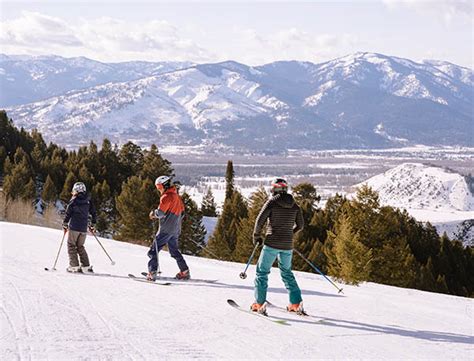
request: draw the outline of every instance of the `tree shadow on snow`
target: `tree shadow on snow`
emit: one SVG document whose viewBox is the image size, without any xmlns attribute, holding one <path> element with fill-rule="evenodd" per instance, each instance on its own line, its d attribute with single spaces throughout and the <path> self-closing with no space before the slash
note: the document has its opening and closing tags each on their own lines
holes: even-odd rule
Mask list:
<svg viewBox="0 0 474 361">
<path fill-rule="evenodd" d="M 225 288 L 236 289 L 249 290 L 253 292 L 255 286 L 251 285 L 251 286 L 231 284 L 219 282 L 211 283 L 197 283 L 199 282 L 192 283 L 188 283 L 180 281 L 176 281 L 181 285 L 200 287 Z M 345 297 L 344 295 L 334 294 L 330 294 L 322 292 L 304 289 L 302 289 L 303 295 L 313 295 L 323 297 Z M 277 293 L 286 294 L 289 292 L 283 287 L 279 288 L 275 287 L 269 287 L 268 290 L 269 293 Z"/>
<path fill-rule="evenodd" d="M 392 325 L 378 325 L 332 318 L 322 317 L 320 321 L 311 321 L 312 316 L 309 320 L 303 319 L 285 318 L 285 320 L 296 323 L 300 323 L 317 325 L 334 327 L 360 331 L 366 331 L 367 333 L 378 334 L 388 334 L 425 340 L 436 342 L 441 342 L 467 344 L 473 344 L 474 338 L 470 335 L 466 335 L 447 332 L 431 331 L 425 330 L 407 329 L 400 326 Z M 358 334 L 351 335 L 347 334 L 345 335 L 332 335 L 328 337 L 341 337 L 358 336 Z"/>
</svg>

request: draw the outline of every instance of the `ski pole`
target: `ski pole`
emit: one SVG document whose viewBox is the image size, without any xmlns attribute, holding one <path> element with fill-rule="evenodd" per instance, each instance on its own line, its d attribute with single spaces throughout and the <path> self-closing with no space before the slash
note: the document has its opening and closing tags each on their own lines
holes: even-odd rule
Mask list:
<svg viewBox="0 0 474 361">
<path fill-rule="evenodd" d="M 55 268 L 58 260 L 63 243 L 65 236 L 67 232 L 67 230 L 64 230 L 62 238 L 58 252 L 53 266 L 52 269 L 54 271 L 57 269 Z"/>
<path fill-rule="evenodd" d="M 246 276 L 246 272 L 249 266 L 259 245 L 258 243 L 257 243 L 254 248 L 252 253 L 247 263 L 244 271 L 239 274 L 239 275 L 241 279 L 246 279 L 247 275 Z"/>
<path fill-rule="evenodd" d="M 102 244 L 99 240 L 95 233 L 92 229 L 93 228 L 89 227 L 90 232 L 91 232 L 97 241 L 104 251 L 106 255 L 107 255 L 110 260 L 112 265 L 115 265 L 115 263 L 105 249 Z"/>
<path fill-rule="evenodd" d="M 208 253 L 216 259 L 222 260 L 221 259 L 221 258 L 216 255 L 205 247 L 195 241 L 191 239 L 192 242 L 199 247 L 204 251 L 208 252 Z"/>
<path fill-rule="evenodd" d="M 338 287 L 333 281 L 332 281 L 322 272 L 312 263 L 303 255 L 296 249 L 293 250 L 307 263 L 320 274 L 327 280 L 335 287 L 338 289 L 338 293 L 343 293 L 343 289 Z"/>
</svg>

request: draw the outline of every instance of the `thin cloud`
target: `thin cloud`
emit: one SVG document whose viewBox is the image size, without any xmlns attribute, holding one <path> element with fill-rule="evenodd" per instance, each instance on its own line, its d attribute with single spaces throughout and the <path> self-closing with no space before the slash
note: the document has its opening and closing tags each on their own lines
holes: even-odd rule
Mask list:
<svg viewBox="0 0 474 361">
<path fill-rule="evenodd" d="M 191 40 L 181 37 L 177 28 L 165 21 L 154 20 L 149 22 L 133 23 L 113 18 L 103 17 L 92 20 L 80 19 L 77 24 L 69 24 L 60 19 L 42 14 L 30 12 L 23 12 L 19 18 L 7 21 L 2 26 L 0 30 L 0 43 L 3 49 L 10 53 L 47 54 L 53 53 L 65 56 L 83 55 L 106 61 L 118 61 L 142 59 L 147 60 L 170 60 L 202 62 L 211 60 L 211 53 Z"/>
<path fill-rule="evenodd" d="M 473 4 L 471 0 L 381 0 L 388 8 L 392 9 L 402 7 L 410 8 L 424 14 L 434 14 L 443 19 L 446 24 L 450 24 L 457 18 L 463 19 L 465 21 L 472 21 L 473 13 Z"/>
<path fill-rule="evenodd" d="M 271 62 L 277 60 L 303 60 L 317 62 L 328 60 L 334 57 L 344 55 L 351 51 L 358 51 L 357 47 L 363 43 L 354 35 L 350 34 L 313 34 L 297 28 L 293 27 L 265 35 L 259 34 L 253 29 L 234 29 L 233 38 L 233 48 L 227 51 L 228 56 L 246 63 L 254 65 Z"/>
<path fill-rule="evenodd" d="M 58 18 L 32 12 L 23 12 L 22 17 L 4 22 L 0 28 L 0 42 L 6 45 L 22 47 L 38 46 L 38 44 L 48 44 L 49 47 L 75 47 L 83 45 L 79 38 L 77 38 L 74 32 L 66 22 Z"/>
</svg>

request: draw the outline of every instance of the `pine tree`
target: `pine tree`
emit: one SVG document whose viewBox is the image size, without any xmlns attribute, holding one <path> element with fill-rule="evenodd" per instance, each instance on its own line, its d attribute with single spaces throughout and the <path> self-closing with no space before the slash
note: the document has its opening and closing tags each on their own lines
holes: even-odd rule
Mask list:
<svg viewBox="0 0 474 361">
<path fill-rule="evenodd" d="M 47 147 L 45 142 L 41 134 L 36 129 L 32 129 L 31 136 L 34 142 L 34 146 L 33 150 L 31 154 L 32 163 L 36 173 L 41 175 L 42 177 L 46 176 L 45 169 L 42 169 L 41 164 L 42 164 L 42 160 L 46 157 L 47 153 Z"/>
<path fill-rule="evenodd" d="M 0 147 L 0 175 L 3 175 L 4 173 L 4 165 L 6 160 L 8 156 L 7 153 L 6 149 L 3 145 L 1 146 Z"/>
<path fill-rule="evenodd" d="M 83 164 L 79 171 L 78 177 L 80 182 L 83 182 L 86 186 L 87 190 L 91 190 L 93 186 L 96 182 L 94 177 L 85 164 Z"/>
<path fill-rule="evenodd" d="M 65 202 L 69 202 L 71 198 L 71 194 L 74 183 L 78 181 L 76 177 L 72 171 L 70 171 L 67 176 L 63 186 L 62 191 L 59 198 Z"/>
<path fill-rule="evenodd" d="M 7 156 L 3 164 L 3 175 L 5 176 L 10 175 L 13 169 L 14 165 L 8 156 Z"/>
<path fill-rule="evenodd" d="M 11 170 L 9 174 L 5 176 L 4 181 L 3 190 L 7 198 L 12 200 L 20 198 L 22 199 L 29 200 L 35 198 L 36 194 L 36 188 L 32 178 L 32 173 L 28 164 L 26 158 L 17 158 L 19 161 L 19 163 L 14 165 Z"/>
<path fill-rule="evenodd" d="M 436 283 L 435 278 L 436 280 L 437 276 L 435 273 L 431 257 L 427 261 L 426 265 L 423 265 L 420 270 L 420 276 L 417 282 L 417 288 L 422 290 L 431 291 L 435 291 L 436 289 Z"/>
<path fill-rule="evenodd" d="M 24 200 L 32 200 L 36 198 L 36 185 L 33 179 L 31 177 L 25 186 L 20 198 Z"/>
<path fill-rule="evenodd" d="M 125 180 L 134 175 L 138 175 L 143 167 L 144 157 L 142 149 L 138 146 L 132 142 L 128 142 L 124 144 L 120 150 L 119 154 L 120 172 Z"/>
<path fill-rule="evenodd" d="M 450 293 L 447 285 L 446 280 L 444 275 L 438 275 L 438 277 L 436 281 L 436 286 L 437 292 L 448 294 Z"/>
<path fill-rule="evenodd" d="M 224 201 L 223 211 L 219 218 L 215 229 L 207 244 L 208 253 L 217 255 L 221 260 L 232 260 L 232 254 L 236 246 L 237 238 L 239 231 L 241 220 L 247 217 L 247 208 L 242 196 L 238 191 L 234 190 L 231 198 Z"/>
<path fill-rule="evenodd" d="M 120 172 L 119 160 L 117 152 L 113 148 L 111 143 L 106 137 L 102 143 L 101 151 L 99 151 L 100 171 L 100 178 L 106 181 L 110 188 L 111 194 L 113 195 L 118 193 L 120 189 L 122 182 L 125 180 L 123 176 Z"/>
<path fill-rule="evenodd" d="M 97 218 L 96 228 L 100 235 L 105 235 L 106 233 L 111 231 L 111 225 L 114 219 L 113 214 L 113 209 L 112 198 L 110 188 L 105 179 L 102 183 L 98 183 L 93 187 L 92 192 L 92 196 L 91 200 L 96 205 Z"/>
<path fill-rule="evenodd" d="M 318 239 L 316 239 L 313 243 L 311 250 L 308 256 L 308 259 L 315 265 L 324 273 L 327 273 L 327 258 L 324 251 L 324 244 Z M 312 267 L 310 271 L 313 271 Z"/>
<path fill-rule="evenodd" d="M 347 217 L 343 217 L 341 222 L 337 228 L 337 233 L 334 239 L 334 246 L 333 250 L 336 257 L 337 264 L 336 267 L 330 267 L 331 274 L 332 274 L 351 284 L 357 284 L 368 279 L 371 271 L 372 250 L 368 249 L 364 244 L 360 242 L 360 238 L 356 232 L 355 234 Z"/>
<path fill-rule="evenodd" d="M 48 175 L 44 184 L 43 189 L 41 196 L 43 200 L 47 203 L 53 202 L 56 200 L 57 196 L 57 191 L 55 186 L 50 176 Z"/>
<path fill-rule="evenodd" d="M 242 219 L 238 228 L 238 230 L 236 245 L 232 257 L 234 261 L 246 263 L 254 248 L 253 239 L 253 235 L 256 219 L 260 211 L 268 199 L 268 195 L 263 187 L 261 187 L 250 196 L 249 204 L 248 217 Z M 258 260 L 258 255 L 254 257 L 254 263 Z"/>
<path fill-rule="evenodd" d="M 209 187 L 207 190 L 207 192 L 202 201 L 201 207 L 201 211 L 203 215 L 203 216 L 212 217 L 216 217 L 217 213 L 216 208 L 217 208 L 211 188 Z"/>
<path fill-rule="evenodd" d="M 132 176 L 123 184 L 121 193 L 116 199 L 116 204 L 119 215 L 119 220 L 118 231 L 116 238 L 120 240 L 125 240 L 134 243 L 149 243 L 153 236 L 153 224 L 149 218 L 149 212 L 156 207 L 159 202 L 159 196 L 150 180 L 142 180 L 140 177 Z"/>
<path fill-rule="evenodd" d="M 140 174 L 143 179 L 148 178 L 154 182 L 157 177 L 162 175 L 166 175 L 171 176 L 172 172 L 171 163 L 167 160 L 162 157 L 158 150 L 157 146 L 154 144 L 152 144 L 150 150 L 144 152 L 143 162 L 143 166 Z"/>
<path fill-rule="evenodd" d="M 230 159 L 227 164 L 226 171 L 226 175 L 225 177 L 226 181 L 226 185 L 225 200 L 227 200 L 231 199 L 234 191 L 234 174 L 235 176 L 233 165 L 233 163 Z"/>
<path fill-rule="evenodd" d="M 185 254 L 194 255 L 198 255 L 206 245 L 204 241 L 206 233 L 206 230 L 202 223 L 202 215 L 198 208 L 197 204 L 195 203 L 187 193 L 183 193 L 182 198 L 185 208 L 185 216 L 182 223 L 182 228 L 179 242 L 181 251 Z"/>
<path fill-rule="evenodd" d="M 317 205 L 320 200 L 320 196 L 318 195 L 315 187 L 309 183 L 301 183 L 292 188 L 294 198 L 295 200 L 302 210 L 304 222 L 304 228 L 295 236 L 294 243 L 294 248 L 303 254 L 307 259 L 312 249 L 315 239 L 318 235 L 317 232 L 317 228 L 312 222 L 315 215 L 318 212 Z M 293 262 L 294 268 L 298 270 L 310 271 L 313 269 L 300 257 L 294 258 Z"/>
</svg>

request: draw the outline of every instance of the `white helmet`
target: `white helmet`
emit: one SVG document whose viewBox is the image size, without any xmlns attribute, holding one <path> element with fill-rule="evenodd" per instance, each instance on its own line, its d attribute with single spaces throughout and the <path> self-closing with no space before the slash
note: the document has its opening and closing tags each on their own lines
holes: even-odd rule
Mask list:
<svg viewBox="0 0 474 361">
<path fill-rule="evenodd" d="M 77 182 L 73 185 L 72 192 L 73 194 L 80 193 L 85 193 L 86 191 L 86 187 L 84 183 L 82 182 Z"/>
<path fill-rule="evenodd" d="M 155 186 L 156 186 L 160 184 L 166 187 L 170 185 L 171 179 L 169 176 L 163 175 L 156 178 L 155 182 Z"/>
</svg>

